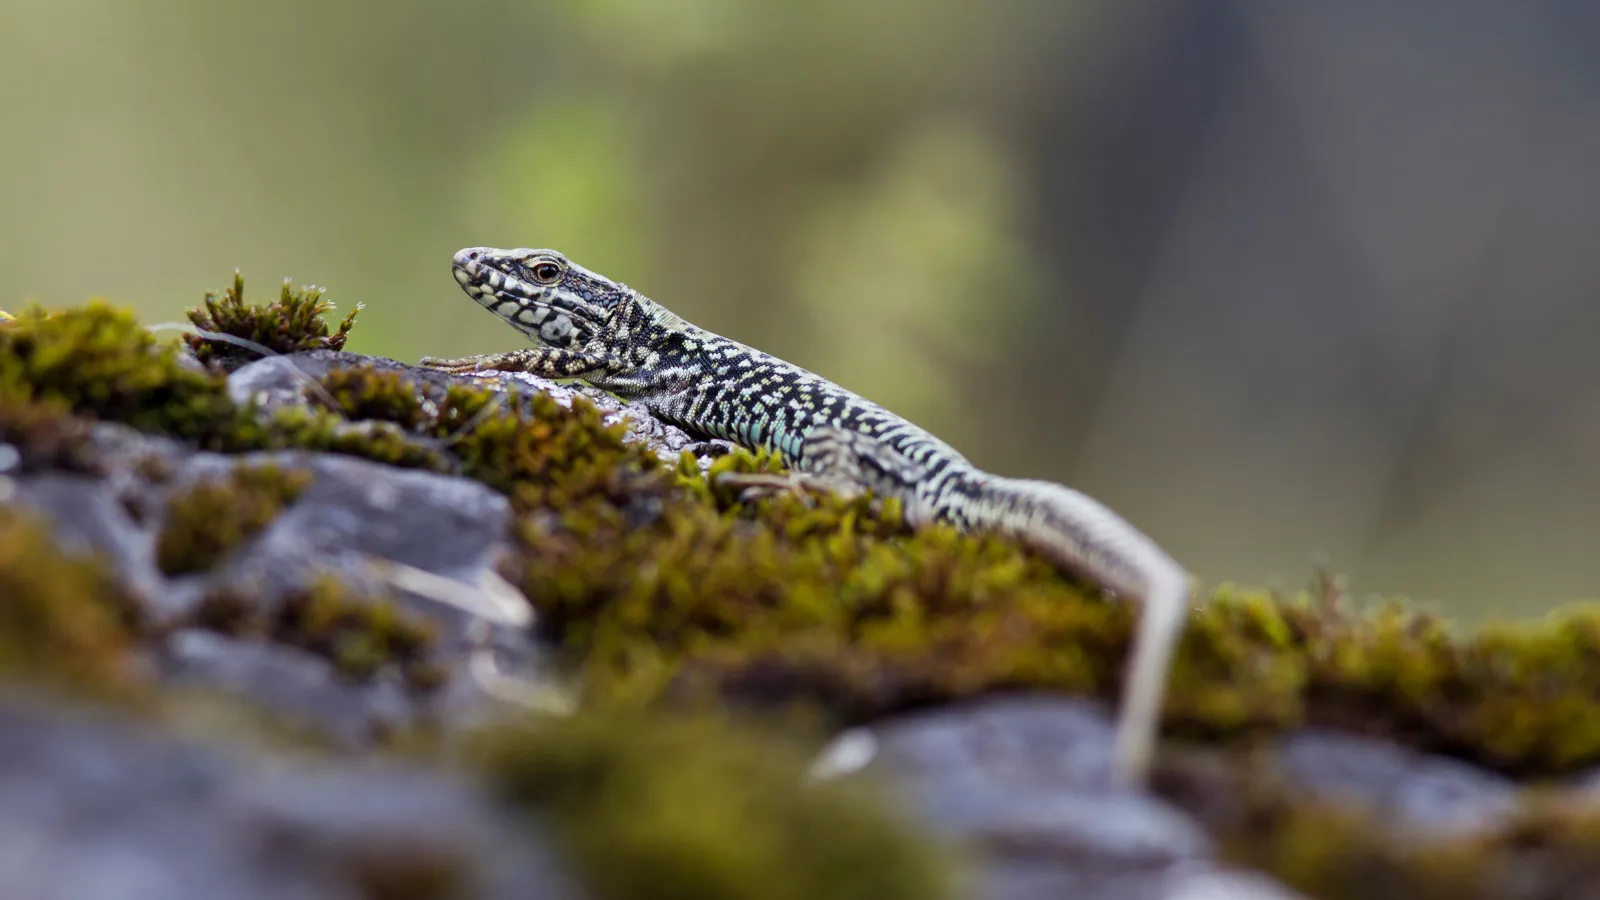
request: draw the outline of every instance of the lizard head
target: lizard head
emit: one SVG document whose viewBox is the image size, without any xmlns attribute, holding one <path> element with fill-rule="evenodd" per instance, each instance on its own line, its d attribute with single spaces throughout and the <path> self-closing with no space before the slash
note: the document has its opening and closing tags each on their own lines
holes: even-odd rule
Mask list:
<svg viewBox="0 0 1600 900">
<path fill-rule="evenodd" d="M 588 343 L 604 328 L 611 315 L 633 292 L 628 288 L 578 266 L 558 252 L 546 249 L 501 249 L 477 247 L 460 250 L 453 258 L 453 275 L 465 292 L 481 305 L 502 318 L 537 343 L 557 347 L 577 349 Z"/>
</svg>

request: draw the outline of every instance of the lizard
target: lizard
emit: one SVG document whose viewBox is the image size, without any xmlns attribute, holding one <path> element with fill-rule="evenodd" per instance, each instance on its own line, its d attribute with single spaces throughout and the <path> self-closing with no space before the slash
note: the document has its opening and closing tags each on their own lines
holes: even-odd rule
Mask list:
<svg viewBox="0 0 1600 900">
<path fill-rule="evenodd" d="M 1105 506 L 1082 493 L 1052 482 L 1005 477 L 981 470 L 951 446 L 911 422 L 804 368 L 694 325 L 639 292 L 581 266 L 555 250 L 471 247 L 454 254 L 452 272 L 464 293 L 532 340 L 530 348 L 463 358 L 422 357 L 419 365 L 456 374 L 499 370 L 578 380 L 642 405 L 654 416 L 703 436 L 719 437 L 750 449 L 775 451 L 797 479 L 827 490 L 899 498 L 904 518 L 913 528 L 944 521 L 961 530 L 996 532 L 1038 552 L 1061 568 L 1110 592 L 1142 603 L 1141 616 L 1128 661 L 1113 741 L 1112 772 L 1119 783 L 1141 785 L 1152 762 L 1172 655 L 1188 616 L 1188 573 L 1155 542 Z"/>
</svg>

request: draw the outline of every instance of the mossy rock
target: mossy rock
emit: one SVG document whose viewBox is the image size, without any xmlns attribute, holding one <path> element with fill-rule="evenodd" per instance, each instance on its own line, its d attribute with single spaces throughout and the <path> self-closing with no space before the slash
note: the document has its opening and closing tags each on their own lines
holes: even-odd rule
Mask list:
<svg viewBox="0 0 1600 900">
<path fill-rule="evenodd" d="M 601 504 L 562 507 L 521 521 L 522 585 L 549 633 L 584 671 L 596 701 L 712 700 L 774 705 L 802 703 L 846 725 L 909 709 L 1011 688 L 1117 697 L 1136 612 L 1062 577 L 1041 559 L 1003 540 L 936 527 L 909 533 L 892 510 L 875 510 L 870 501 L 780 495 L 753 503 L 731 502 L 702 487 L 672 496 L 648 522 Z M 1317 722 L 1380 735 L 1521 776 L 1562 774 L 1600 763 L 1600 607 L 1570 606 L 1539 622 L 1458 631 L 1444 620 L 1391 601 L 1361 611 L 1311 592 L 1293 598 L 1225 586 L 1210 593 L 1192 616 L 1176 657 L 1165 714 L 1169 733 L 1213 739 L 1254 737 Z M 763 460 L 739 453 L 718 462 L 711 474 L 771 466 Z"/>
<path fill-rule="evenodd" d="M 160 344 L 129 312 L 101 303 L 94 303 L 48 316 L 42 309 L 30 309 L 0 329 L 0 394 L 16 402 L 43 402 L 85 418 L 126 423 L 143 431 L 205 441 L 242 422 L 241 412 L 226 396 L 224 379 L 185 364 L 173 346 Z"/>
<path fill-rule="evenodd" d="M 0 504 L 0 676 L 7 680 L 48 684 L 98 698 L 130 699 L 136 690 L 130 682 L 129 651 L 133 644 L 137 625 L 133 603 L 100 559 L 67 553 L 58 546 L 47 523 L 14 507 Z"/>
<path fill-rule="evenodd" d="M 284 508 L 294 502 L 312 480 L 309 472 L 282 469 L 272 465 L 236 468 L 225 478 L 203 479 L 170 499 L 156 547 L 156 566 L 167 576 L 208 571 L 227 555 L 263 531 Z"/>
<path fill-rule="evenodd" d="M 324 376 L 306 404 L 267 414 L 229 401 L 224 380 L 156 341 L 124 311 L 93 305 L 50 315 L 33 310 L 0 328 L 0 405 L 23 431 L 44 435 L 68 417 L 112 420 L 222 450 L 304 448 L 469 475 L 506 494 L 513 502 L 518 555 L 506 568 L 538 610 L 544 633 L 586 677 L 591 702 L 619 705 L 726 703 L 809 706 L 841 724 L 1004 689 L 1038 689 L 1116 698 L 1135 611 L 1055 572 L 1045 561 L 1001 539 L 935 527 L 909 532 L 892 505 L 786 492 L 748 497 L 720 481 L 721 474 L 780 471 L 771 457 L 738 452 L 717 461 L 708 480 L 692 458 L 670 467 L 582 398 L 565 407 L 546 396 L 516 397 L 464 381 L 455 385 L 367 368 L 345 368 Z M 1209 739 L 1251 737 L 1318 722 L 1385 736 L 1522 776 L 1557 775 L 1600 763 L 1600 611 L 1574 606 L 1540 622 L 1458 632 L 1443 620 L 1393 602 L 1358 611 L 1314 593 L 1291 598 L 1224 586 L 1209 593 L 1192 617 L 1176 660 L 1167 710 L 1168 733 Z M 325 347 L 349 331 L 320 325 L 321 295 L 288 292 L 271 308 L 248 307 L 237 290 L 202 315 L 279 331 Z"/>
<path fill-rule="evenodd" d="M 430 656 L 437 643 L 437 630 L 433 624 L 404 610 L 389 597 L 359 593 L 330 573 L 313 579 L 309 585 L 288 591 L 268 609 L 235 591 L 217 591 L 206 596 L 195 614 L 193 624 L 234 637 L 252 637 L 301 648 L 330 661 L 342 676 L 355 682 L 367 682 L 385 666 L 396 666 L 410 689 L 423 692 L 434 690 L 446 681 L 446 673 Z"/>
<path fill-rule="evenodd" d="M 718 721 L 736 710 L 801 711 L 798 719 L 826 729 L 1011 689 L 1117 698 L 1137 610 L 1060 574 L 1036 555 L 997 537 L 904 527 L 895 504 L 786 491 L 747 495 L 722 475 L 783 472 L 771 455 L 737 452 L 717 460 L 707 477 L 694 457 L 671 466 L 587 401 L 518 396 L 473 382 L 353 365 L 326 371 L 298 404 L 269 411 L 230 400 L 223 372 L 242 360 L 235 345 L 193 336 L 181 347 L 156 341 L 126 310 L 97 304 L 47 315 L 35 309 L 0 324 L 0 439 L 18 452 L 17 477 L 44 470 L 99 471 L 92 423 L 108 420 L 224 453 L 298 448 L 474 477 L 511 499 L 515 553 L 503 568 L 537 609 L 540 631 L 586 687 L 587 713 L 483 738 L 474 755 L 508 803 L 555 827 L 594 893 L 606 898 L 744 896 L 757 884 L 774 896 L 938 896 L 952 884 L 934 849 L 843 786 L 798 787 L 808 746 L 778 744 Z M 1559 897 L 1594 880 L 1600 813 L 1555 795 L 1469 835 L 1434 839 L 1392 832 L 1366 815 L 1303 799 L 1294 785 L 1260 783 L 1255 746 L 1311 723 L 1461 758 L 1525 780 L 1560 779 L 1600 764 L 1600 605 L 1572 605 L 1539 620 L 1463 629 L 1395 600 L 1358 608 L 1323 584 L 1291 597 L 1224 584 L 1199 596 L 1175 661 L 1164 719 L 1168 736 L 1198 743 L 1241 778 L 1241 816 L 1212 828 L 1227 856 L 1321 897 Z M 60 551 L 43 524 L 0 504 L 0 675 L 109 692 L 120 690 L 136 628 L 116 583 L 99 563 Z M 438 685 L 432 628 L 329 577 L 264 610 L 250 597 L 215 594 L 202 606 L 199 625 L 295 645 L 331 661 L 345 678 L 361 683 L 391 664 L 420 692 Z M 293 471 L 255 468 L 193 486 L 172 498 L 158 553 L 165 573 L 208 571 L 264 528 L 306 487 Z M 284 289 L 273 304 L 250 306 L 239 284 L 190 316 L 197 324 L 283 352 L 339 349 L 353 320 L 329 328 L 320 291 Z"/>
</svg>

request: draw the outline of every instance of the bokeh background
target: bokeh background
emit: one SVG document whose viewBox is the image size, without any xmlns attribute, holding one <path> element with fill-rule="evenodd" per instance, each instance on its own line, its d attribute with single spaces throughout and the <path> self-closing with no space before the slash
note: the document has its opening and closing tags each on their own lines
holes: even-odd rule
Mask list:
<svg viewBox="0 0 1600 900">
<path fill-rule="evenodd" d="M 519 339 L 455 289 L 446 262 L 461 245 L 552 246 L 651 295 L 696 322 L 806 365 L 929 426 L 988 468 L 1079 485 L 1128 515 L 1204 578 L 1298 588 L 1320 565 L 1349 574 L 1355 592 L 1403 593 L 1465 618 L 1527 614 L 1600 592 L 1600 6 L 1586 0 L 1340 0 L 1112 0 L 732 2 L 728 0 L 278 0 L 270 5 L 184 0 L 0 0 L 0 305 L 70 305 L 98 295 L 135 306 L 147 322 L 170 321 L 239 268 L 258 297 L 286 278 L 328 286 L 339 304 L 367 303 L 349 349 L 406 359 L 507 349 Z"/>
</svg>

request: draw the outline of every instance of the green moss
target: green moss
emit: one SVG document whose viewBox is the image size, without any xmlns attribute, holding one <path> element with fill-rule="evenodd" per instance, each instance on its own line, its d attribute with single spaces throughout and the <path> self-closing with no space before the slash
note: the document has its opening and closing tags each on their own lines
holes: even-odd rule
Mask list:
<svg viewBox="0 0 1600 900">
<path fill-rule="evenodd" d="M 945 527 L 909 534 L 894 513 L 874 511 L 869 501 L 783 494 L 725 508 L 695 492 L 680 492 L 650 522 L 570 508 L 519 523 L 527 556 L 521 584 L 540 609 L 542 625 L 582 662 L 596 693 L 643 700 L 668 692 L 769 702 L 816 701 L 846 721 L 1004 686 L 1051 686 L 1079 693 L 1108 688 L 1115 679 L 1115 652 L 1125 640 L 1130 616 L 1119 606 L 1089 600 L 1040 561 L 997 539 L 962 536 Z M 762 466 L 746 453 L 719 460 L 712 474 Z"/>
<path fill-rule="evenodd" d="M 261 615 L 259 605 L 247 598 L 225 592 L 209 594 L 196 614 L 194 624 L 234 636 L 257 637 L 305 649 L 332 662 L 341 674 L 357 682 L 368 680 L 386 665 L 396 665 L 411 689 L 427 692 L 443 685 L 446 672 L 430 657 L 436 642 L 436 628 L 427 621 L 405 614 L 389 598 L 359 594 L 333 576 L 323 575 L 304 588 L 289 592 L 268 615 Z"/>
<path fill-rule="evenodd" d="M 40 309 L 31 309 L 0 330 L 0 390 L 7 398 L 52 404 L 77 416 L 124 423 L 147 432 L 201 440 L 231 431 L 243 416 L 225 394 L 223 378 L 184 365 L 174 347 L 159 344 L 129 313 L 103 304 L 92 303 L 82 308 L 47 315 Z"/>
<path fill-rule="evenodd" d="M 868 499 L 845 500 L 785 492 L 746 503 L 715 480 L 721 472 L 772 471 L 773 461 L 738 452 L 717 462 L 710 484 L 680 466 L 683 489 L 657 488 L 647 513 L 601 492 L 570 496 L 556 473 L 550 497 L 518 522 L 523 590 L 539 609 L 541 625 L 583 672 L 592 702 L 739 702 L 766 707 L 803 704 L 845 724 L 997 690 L 1039 689 L 1116 699 L 1135 618 L 1132 605 L 1106 600 L 1061 576 L 1043 560 L 1002 540 L 938 527 L 908 533 L 894 509 L 875 510 Z M 1190 621 L 1175 661 L 1166 713 L 1168 733 L 1213 739 L 1246 738 L 1312 721 L 1389 737 L 1519 775 L 1569 772 L 1600 761 L 1600 609 L 1574 606 L 1540 623 L 1456 633 L 1444 621 L 1393 602 L 1358 612 L 1308 596 L 1287 598 L 1225 586 L 1214 591 Z"/>
<path fill-rule="evenodd" d="M 348 422 L 329 412 L 308 407 L 291 406 L 279 409 L 263 420 L 242 423 L 223 439 L 221 448 L 231 451 L 299 449 L 353 456 L 388 465 L 442 472 L 454 471 L 459 465 L 444 449 L 417 440 L 394 423 L 379 421 Z"/>
<path fill-rule="evenodd" d="M 509 413 L 492 416 L 456 437 L 453 449 L 463 459 L 465 473 L 507 493 L 518 510 L 583 508 L 597 515 L 619 514 L 649 517 L 649 507 L 667 493 L 678 493 L 675 474 L 651 452 L 639 445 L 624 442 L 625 425 L 606 425 L 596 405 L 581 396 L 573 398 L 570 410 L 543 393 L 517 404 Z"/>
<path fill-rule="evenodd" d="M 647 449 L 624 441 L 625 425 L 605 423 L 602 412 L 586 398 L 574 397 L 570 410 L 543 393 L 529 397 L 498 394 L 482 386 L 454 385 L 444 388 L 367 367 L 348 367 L 331 372 L 321 380 L 339 416 L 358 421 L 376 419 L 391 423 L 411 434 L 447 446 L 465 474 L 509 495 L 519 510 L 584 506 L 592 511 L 624 509 L 666 492 L 680 493 L 675 474 Z"/>
<path fill-rule="evenodd" d="M 289 407 L 265 416 L 227 398 L 225 377 L 187 365 L 172 346 L 159 344 L 129 313 L 99 303 L 49 314 L 33 309 L 0 330 L 0 397 L 47 404 L 72 416 L 122 422 L 144 431 L 187 439 L 203 449 L 238 451 L 298 448 L 359 456 L 388 464 L 444 471 L 462 470 L 511 496 L 522 507 L 531 508 L 577 496 L 602 495 L 622 505 L 631 493 L 671 485 L 671 473 L 647 450 L 622 442 L 623 426 L 605 425 L 593 404 L 579 398 L 570 412 L 547 397 L 509 399 L 475 386 L 439 387 L 364 366 L 337 370 L 321 380 L 335 408 Z M 209 296 L 205 310 L 191 310 L 191 318 L 203 327 L 244 336 L 282 352 L 314 346 L 338 347 L 350 329 L 349 317 L 332 335 L 320 317 L 326 307 L 317 291 L 289 291 L 271 306 L 245 306 L 240 284 L 219 299 Z"/>
<path fill-rule="evenodd" d="M 1600 608 L 1583 604 L 1559 610 L 1540 622 L 1490 625 L 1463 633 L 1436 616 L 1410 610 L 1393 600 L 1358 614 L 1305 597 L 1291 601 L 1226 590 L 1196 617 L 1173 675 L 1174 695 L 1168 714 L 1179 726 L 1208 735 L 1311 721 L 1396 738 L 1418 748 L 1455 755 L 1513 775 L 1569 773 L 1600 759 Z"/>
<path fill-rule="evenodd" d="M 102 696 L 129 695 L 127 653 L 134 631 L 133 603 L 110 576 L 108 568 L 96 559 L 64 553 L 54 542 L 48 525 L 11 507 L 0 505 L 0 678 L 45 681 Z"/>
<path fill-rule="evenodd" d="M 932 900 L 953 895 L 949 865 L 936 846 L 919 838 L 887 814 L 880 800 L 854 785 L 805 783 L 801 748 L 711 720 L 590 714 L 496 732 L 474 745 L 474 758 L 505 800 L 549 825 L 548 833 L 564 846 L 588 892 L 602 900 L 725 900 L 757 896 L 778 900 L 853 900 Z"/>
<path fill-rule="evenodd" d="M 385 664 L 397 664 L 413 687 L 427 690 L 440 684 L 440 670 L 425 658 L 436 638 L 432 625 L 402 614 L 392 602 L 385 599 L 351 595 L 347 589 L 331 578 L 320 579 L 307 590 L 292 594 L 284 601 L 273 627 L 273 638 L 293 644 L 329 658 L 345 676 L 366 681 Z"/>
<path fill-rule="evenodd" d="M 520 521 L 523 589 L 539 608 L 541 625 L 581 667 L 596 701 L 649 702 L 665 698 L 735 700 L 766 706 L 804 702 L 819 706 L 842 723 L 871 718 L 891 711 L 1007 687 L 1046 688 L 1108 695 L 1116 683 L 1133 616 L 1126 607 L 1090 598 L 1041 560 L 997 538 L 961 535 L 943 526 L 912 533 L 902 525 L 896 506 L 876 510 L 872 501 L 783 492 L 746 503 L 718 476 L 779 470 L 774 459 L 739 451 L 716 461 L 708 480 L 687 459 L 679 469 L 680 491 L 661 490 L 653 517 L 631 516 L 597 496 L 588 504 L 554 506 Z"/>
<path fill-rule="evenodd" d="M 170 576 L 210 570 L 228 554 L 261 533 L 284 508 L 295 501 L 311 481 L 310 472 L 281 469 L 273 465 L 236 468 L 227 478 L 203 479 L 169 500 L 156 547 L 156 561 L 161 571 Z"/>
<path fill-rule="evenodd" d="M 211 292 L 204 295 L 203 308 L 189 309 L 187 316 L 197 328 L 242 338 L 263 346 L 275 353 L 284 354 L 318 349 L 339 350 L 344 346 L 361 305 L 357 305 L 332 333 L 322 315 L 334 307 L 323 299 L 324 290 L 310 285 L 295 290 L 287 279 L 283 284 L 278 301 L 263 305 L 248 305 L 244 299 L 244 280 L 236 270 L 233 283 L 220 298 Z M 260 351 L 194 334 L 185 334 L 184 339 L 199 361 L 227 369 L 260 358 Z"/>
<path fill-rule="evenodd" d="M 382 421 L 353 423 L 327 410 L 291 406 L 268 415 L 234 403 L 227 395 L 225 377 L 186 364 L 173 346 L 160 344 L 126 311 L 100 304 L 50 313 L 33 309 L 0 329 L 0 405 L 128 424 L 142 431 L 185 439 L 202 449 L 232 452 L 297 448 L 358 456 L 389 464 L 447 471 L 459 465 L 443 449 L 415 440 L 398 425 Z"/>
<path fill-rule="evenodd" d="M 442 399 L 441 390 L 431 385 L 424 386 L 395 372 L 380 371 L 370 366 L 354 366 L 330 371 L 318 381 L 324 393 L 312 394 L 314 401 L 327 405 L 347 421 L 377 420 L 394 423 L 406 431 L 419 434 L 430 434 L 453 412 L 450 402 L 430 408 L 430 400 Z M 485 392 L 462 388 L 458 390 L 463 397 L 456 403 L 479 401 L 472 406 L 474 412 L 489 401 Z"/>
</svg>

